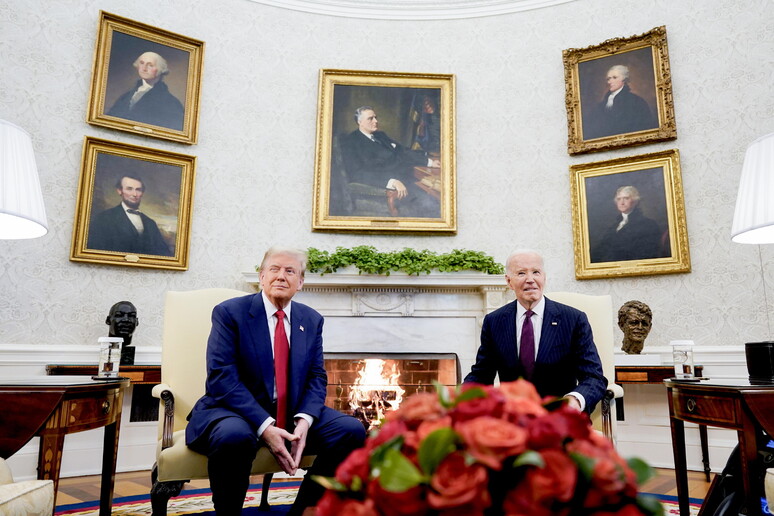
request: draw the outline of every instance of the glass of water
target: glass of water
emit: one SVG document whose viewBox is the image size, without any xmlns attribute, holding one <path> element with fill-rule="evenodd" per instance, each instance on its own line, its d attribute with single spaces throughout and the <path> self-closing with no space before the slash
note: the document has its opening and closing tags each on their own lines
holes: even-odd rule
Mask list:
<svg viewBox="0 0 774 516">
<path fill-rule="evenodd" d="M 694 378 L 695 374 L 694 363 L 694 355 L 693 348 L 695 343 L 691 340 L 674 340 L 669 343 L 673 349 L 673 357 L 675 377 L 679 379 Z"/>
</svg>

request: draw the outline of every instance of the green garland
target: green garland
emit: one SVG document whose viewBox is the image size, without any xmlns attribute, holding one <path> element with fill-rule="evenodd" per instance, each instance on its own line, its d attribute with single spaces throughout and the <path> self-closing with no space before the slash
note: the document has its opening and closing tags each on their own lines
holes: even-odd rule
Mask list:
<svg viewBox="0 0 774 516">
<path fill-rule="evenodd" d="M 491 274 L 503 274 L 505 269 L 490 256 L 478 251 L 462 250 L 456 249 L 449 253 L 440 254 L 427 250 L 420 251 L 409 248 L 393 252 L 378 252 L 373 246 L 359 246 L 351 248 L 337 247 L 335 252 L 331 253 L 311 247 L 307 249 L 308 255 L 307 270 L 312 273 L 330 273 L 347 266 L 352 265 L 358 268 L 360 273 L 389 275 L 393 271 L 401 271 L 412 275 L 427 274 L 434 270 L 445 272 L 468 270 L 479 271 Z"/>
</svg>

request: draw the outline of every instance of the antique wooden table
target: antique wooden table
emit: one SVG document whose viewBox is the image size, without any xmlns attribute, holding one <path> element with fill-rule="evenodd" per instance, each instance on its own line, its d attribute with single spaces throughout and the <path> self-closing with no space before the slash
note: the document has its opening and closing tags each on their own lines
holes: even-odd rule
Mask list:
<svg viewBox="0 0 774 516">
<path fill-rule="evenodd" d="M 55 494 L 58 488 L 64 438 L 66 434 L 105 427 L 103 451 L 100 503 L 100 516 L 109 516 L 111 512 L 120 424 L 124 391 L 129 385 L 129 380 L 121 378 L 110 380 L 93 380 L 89 377 L 79 376 L 40 376 L 34 377 L 0 379 L 0 429 L 0 457 L 9 458 L 35 436 L 40 436 L 38 464 L 38 479 L 53 479 Z"/>
<path fill-rule="evenodd" d="M 755 385 L 745 378 L 735 379 L 703 380 L 695 382 L 688 382 L 671 379 L 664 381 L 667 389 L 680 514 L 686 516 L 690 514 L 689 505 L 684 426 L 684 421 L 736 430 L 740 447 L 742 477 L 745 497 L 746 515 L 751 516 L 762 515 L 761 506 L 762 487 L 754 481 L 752 476 L 757 467 L 761 467 L 756 438 L 764 431 L 774 436 L 774 384 Z M 707 496 L 707 500 L 717 483 L 713 483 Z"/>
</svg>

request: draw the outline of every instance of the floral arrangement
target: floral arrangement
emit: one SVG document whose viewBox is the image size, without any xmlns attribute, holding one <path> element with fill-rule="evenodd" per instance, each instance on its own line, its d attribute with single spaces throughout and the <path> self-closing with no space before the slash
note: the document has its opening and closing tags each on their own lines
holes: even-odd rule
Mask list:
<svg viewBox="0 0 774 516">
<path fill-rule="evenodd" d="M 632 516 L 663 514 L 663 508 L 655 497 L 638 494 L 638 485 L 652 475 L 652 470 L 640 459 L 623 460 L 607 438 L 592 429 L 588 416 L 569 407 L 561 399 L 541 399 L 531 382 L 519 380 L 494 387 L 468 384 L 455 388 L 436 386 L 437 393 L 417 393 L 407 398 L 396 411 L 389 412 L 380 429 L 369 436 L 365 446 L 351 453 L 338 468 L 334 478 L 316 477 L 327 489 L 316 508 L 316 516 L 490 516 L 494 515 L 525 516 L 577 515 Z"/>
</svg>

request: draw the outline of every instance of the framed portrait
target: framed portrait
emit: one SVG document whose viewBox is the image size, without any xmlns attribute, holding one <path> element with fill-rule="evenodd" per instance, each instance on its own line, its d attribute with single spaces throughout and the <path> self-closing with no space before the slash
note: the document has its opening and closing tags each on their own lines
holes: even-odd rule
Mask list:
<svg viewBox="0 0 774 516">
<path fill-rule="evenodd" d="M 320 71 L 313 203 L 313 230 L 375 232 L 386 233 L 399 232 L 456 233 L 455 82 L 453 75 L 340 70 L 324 69 Z"/>
<path fill-rule="evenodd" d="M 204 48 L 204 42 L 101 11 L 93 67 L 87 121 L 91 124 L 189 144 L 196 144 L 198 135 L 199 102 Z"/>
<path fill-rule="evenodd" d="M 676 139 L 676 130 L 667 42 L 666 27 L 659 26 L 646 33 L 632 37 L 610 39 L 600 44 L 581 49 L 563 50 L 566 90 L 566 107 L 568 122 L 568 152 L 572 155 Z"/>
<path fill-rule="evenodd" d="M 648 154 L 571 166 L 571 185 L 576 279 L 589 279 L 690 272 L 691 268 L 678 149 Z"/>
<path fill-rule="evenodd" d="M 85 137 L 70 257 L 71 261 L 178 270 L 187 270 L 196 157 L 192 156 L 99 139 Z"/>
</svg>

